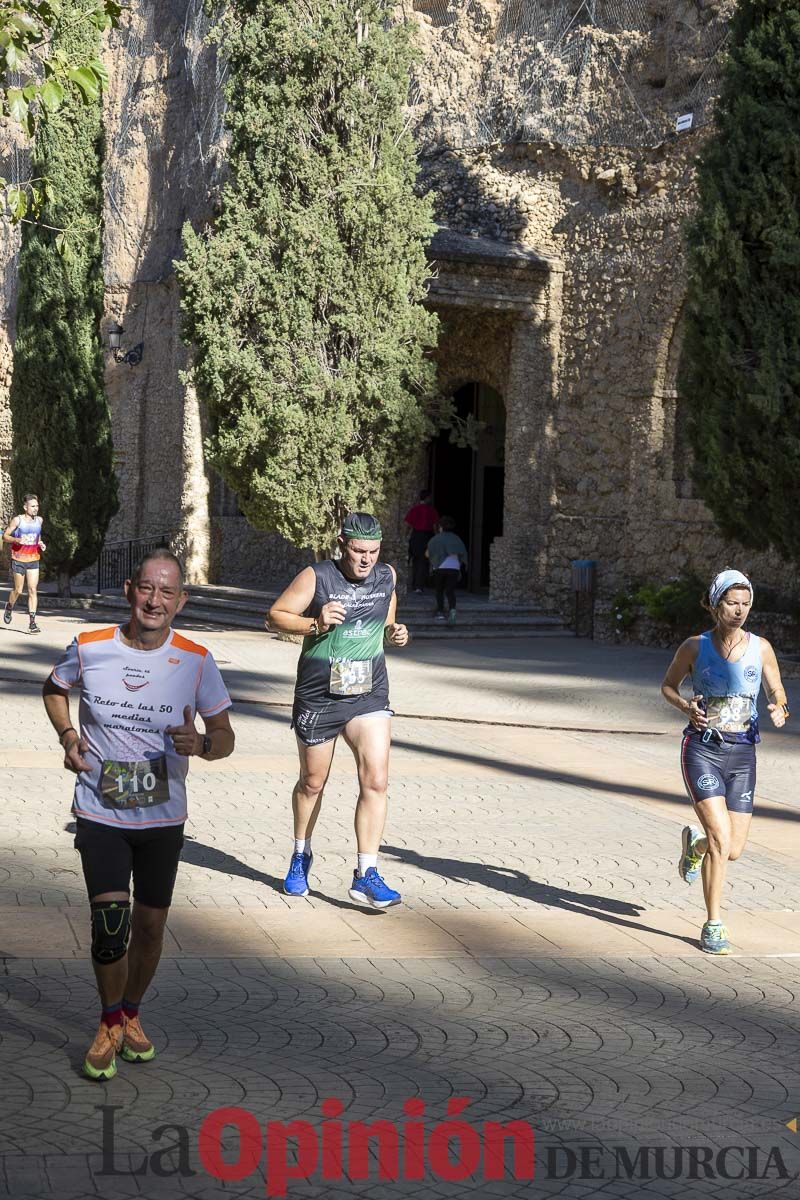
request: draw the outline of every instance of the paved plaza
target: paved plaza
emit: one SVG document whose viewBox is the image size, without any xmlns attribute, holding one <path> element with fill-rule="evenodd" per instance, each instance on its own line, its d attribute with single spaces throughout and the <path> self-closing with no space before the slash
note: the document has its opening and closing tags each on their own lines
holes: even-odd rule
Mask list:
<svg viewBox="0 0 800 1200">
<path fill-rule="evenodd" d="M 760 751 L 757 813 L 747 854 L 730 868 L 726 910 L 734 953 L 717 961 L 699 953 L 702 894 L 677 878 L 679 835 L 688 813 L 677 761 L 681 717 L 662 702 L 657 687 L 670 655 L 659 650 L 602 646 L 569 637 L 420 643 L 390 655 L 394 727 L 390 814 L 380 866 L 405 903 L 386 913 L 365 912 L 349 902 L 355 776 L 349 751 L 340 746 L 316 833 L 311 896 L 290 901 L 280 889 L 291 848 L 290 798 L 297 762 L 288 722 L 297 645 L 252 632 L 180 626 L 214 651 L 235 701 L 236 752 L 230 760 L 190 765 L 190 820 L 163 962 L 142 1014 L 160 1055 L 99 1086 L 80 1077 L 81 1062 L 96 1025 L 97 1004 L 88 952 L 88 911 L 68 814 L 71 785 L 39 699 L 40 682 L 74 633 L 99 619 L 91 614 L 44 614 L 42 637 L 28 637 L 22 612 L 0 635 L 0 780 L 6 819 L 0 868 L 0 945 L 4 966 L 2 1022 L 2 1192 L 18 1198 L 280 1195 L 282 1167 L 289 1197 L 686 1196 L 764 1197 L 800 1195 L 800 1135 L 789 1126 L 800 1113 L 797 994 L 800 989 L 800 755 L 800 720 L 766 737 Z M 218 1162 L 243 1162 L 240 1178 L 216 1178 L 201 1153 L 200 1134 L 224 1106 L 246 1111 L 264 1144 L 253 1149 L 227 1125 L 218 1142 Z M 528 1179 L 523 1139 L 507 1147 L 504 1171 L 490 1161 L 491 1128 L 516 1124 L 535 1133 L 536 1170 Z M 384 1154 L 350 1155 L 337 1175 L 336 1136 L 352 1151 L 359 1122 L 386 1121 Z M 481 1158 L 462 1179 L 441 1150 L 448 1121 Z M 799 713 L 800 684 L 788 683 L 790 705 Z M 281 1131 L 299 1125 L 279 1158 Z"/>
</svg>

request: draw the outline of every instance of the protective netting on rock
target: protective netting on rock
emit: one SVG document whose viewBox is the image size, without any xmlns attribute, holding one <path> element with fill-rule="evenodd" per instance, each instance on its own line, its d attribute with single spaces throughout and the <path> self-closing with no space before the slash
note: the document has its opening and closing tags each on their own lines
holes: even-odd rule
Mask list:
<svg viewBox="0 0 800 1200">
<path fill-rule="evenodd" d="M 657 145 L 676 130 L 677 118 L 691 115 L 693 128 L 709 122 L 734 0 L 414 0 L 398 6 L 403 18 L 417 22 L 423 59 L 417 68 L 409 102 L 415 129 L 420 143 L 468 146 L 511 141 L 548 141 L 572 146 L 611 145 L 641 147 Z"/>
<path fill-rule="evenodd" d="M 224 168 L 226 140 L 224 126 L 226 66 L 209 35 L 213 23 L 204 0 L 159 0 L 159 4 L 131 3 L 119 27 L 109 35 L 109 94 L 106 107 L 107 153 L 104 179 L 107 197 L 106 224 L 119 226 L 114 236 L 127 243 L 129 253 L 140 260 L 149 236 L 147 226 L 180 221 L 209 207 Z"/>
</svg>

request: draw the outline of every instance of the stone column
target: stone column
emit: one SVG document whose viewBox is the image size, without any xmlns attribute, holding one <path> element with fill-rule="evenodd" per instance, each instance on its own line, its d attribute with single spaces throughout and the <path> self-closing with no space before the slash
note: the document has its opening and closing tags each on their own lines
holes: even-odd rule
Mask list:
<svg viewBox="0 0 800 1200">
<path fill-rule="evenodd" d="M 495 540 L 491 548 L 491 599 L 498 602 L 535 603 L 547 566 L 546 543 L 553 510 L 555 438 L 553 421 L 557 381 L 563 268 L 553 264 L 547 284 L 527 314 L 521 315 L 514 325 L 506 400 L 507 432 L 503 537 Z"/>
</svg>

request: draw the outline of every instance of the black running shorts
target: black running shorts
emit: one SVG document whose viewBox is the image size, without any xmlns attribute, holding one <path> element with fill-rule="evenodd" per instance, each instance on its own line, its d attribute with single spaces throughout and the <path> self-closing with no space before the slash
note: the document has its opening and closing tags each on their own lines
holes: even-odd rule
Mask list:
<svg viewBox="0 0 800 1200">
<path fill-rule="evenodd" d="M 685 786 L 691 800 L 696 804 L 712 796 L 725 796 L 728 811 L 752 814 L 756 781 L 756 760 L 755 745 L 751 743 L 721 742 L 717 739 L 704 742 L 700 733 L 683 735 L 681 751 L 681 767 Z"/>
<path fill-rule="evenodd" d="M 183 825 L 141 829 L 126 829 L 114 827 L 78 817 L 74 847 L 80 854 L 89 898 L 112 892 L 130 892 L 132 876 L 134 900 L 155 908 L 168 908 L 171 903 L 180 855 L 184 843 Z"/>
<path fill-rule="evenodd" d="M 299 739 L 304 745 L 311 746 L 324 743 L 335 739 L 349 722 L 359 717 L 382 714 L 386 717 L 391 717 L 393 713 L 388 704 L 388 697 L 384 694 L 371 693 L 345 700 L 332 698 L 327 702 L 313 708 L 307 707 L 301 700 L 296 700 L 293 708 L 291 726 Z"/>
</svg>

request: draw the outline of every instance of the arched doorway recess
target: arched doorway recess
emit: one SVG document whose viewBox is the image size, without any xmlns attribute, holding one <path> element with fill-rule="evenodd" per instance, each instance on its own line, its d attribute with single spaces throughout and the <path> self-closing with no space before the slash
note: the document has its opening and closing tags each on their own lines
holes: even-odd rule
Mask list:
<svg viewBox="0 0 800 1200">
<path fill-rule="evenodd" d="M 499 392 L 484 383 L 470 382 L 460 387 L 453 395 L 456 413 L 463 419 L 472 416 L 479 424 L 474 447 L 456 445 L 450 439 L 450 430 L 443 430 L 431 444 L 430 477 L 435 505 L 440 513 L 452 516 L 457 521 L 457 531 L 467 546 L 470 562 L 466 585 L 473 591 L 488 589 L 490 582 L 490 548 L 494 539 L 503 533 L 506 415 L 505 404 Z"/>
</svg>

